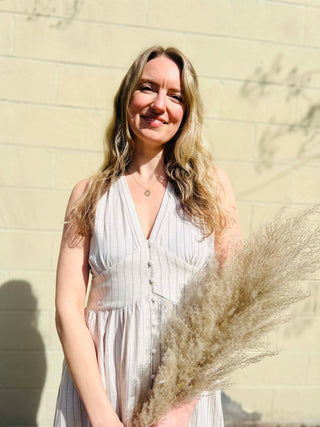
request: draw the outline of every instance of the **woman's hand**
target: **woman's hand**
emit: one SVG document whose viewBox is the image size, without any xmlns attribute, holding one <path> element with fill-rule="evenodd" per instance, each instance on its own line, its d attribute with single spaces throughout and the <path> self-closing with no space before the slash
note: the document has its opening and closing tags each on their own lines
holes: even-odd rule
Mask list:
<svg viewBox="0 0 320 427">
<path fill-rule="evenodd" d="M 172 409 L 161 419 L 159 423 L 153 425 L 152 427 L 188 427 L 190 420 L 191 415 L 198 401 L 199 400 L 196 400 Z"/>
</svg>

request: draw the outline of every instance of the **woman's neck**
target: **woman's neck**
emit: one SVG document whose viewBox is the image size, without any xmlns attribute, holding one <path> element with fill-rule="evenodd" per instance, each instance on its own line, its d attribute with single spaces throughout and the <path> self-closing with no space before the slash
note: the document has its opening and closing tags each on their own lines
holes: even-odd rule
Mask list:
<svg viewBox="0 0 320 427">
<path fill-rule="evenodd" d="M 164 175 L 164 150 L 159 151 L 155 153 L 150 151 L 142 150 L 136 150 L 134 153 L 133 158 L 128 168 L 128 173 L 136 172 L 146 181 L 152 178 L 155 174 L 160 175 Z"/>
</svg>

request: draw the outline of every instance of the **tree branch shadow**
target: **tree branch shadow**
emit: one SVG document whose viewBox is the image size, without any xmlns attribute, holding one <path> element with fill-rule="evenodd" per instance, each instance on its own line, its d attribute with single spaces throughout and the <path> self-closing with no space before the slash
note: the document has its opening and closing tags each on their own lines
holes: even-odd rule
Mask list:
<svg viewBox="0 0 320 427">
<path fill-rule="evenodd" d="M 283 146 L 286 136 L 292 137 L 297 142 L 296 147 L 292 147 L 290 162 L 292 166 L 275 175 L 270 179 L 274 181 L 300 167 L 305 166 L 311 162 L 320 158 L 320 99 L 314 99 L 309 92 L 315 75 L 320 73 L 320 68 L 304 72 L 299 72 L 298 65 L 286 70 L 280 53 L 266 70 L 261 67 L 257 67 L 252 74 L 244 83 L 240 90 L 240 95 L 253 103 L 258 102 L 272 95 L 274 90 L 281 86 L 285 88 L 283 96 L 279 101 L 287 103 L 299 101 L 306 104 L 300 117 L 295 121 L 288 121 L 282 124 L 278 124 L 277 117 L 270 116 L 265 129 L 257 140 L 257 154 L 255 168 L 257 173 L 261 175 L 265 170 L 271 170 L 277 164 L 277 157 L 285 147 Z M 245 191 L 240 197 L 262 188 L 270 183 L 269 176 L 266 181 Z"/>
<path fill-rule="evenodd" d="M 85 1 L 86 0 L 65 0 L 64 4 L 68 6 L 68 14 L 64 17 L 59 17 L 55 4 L 50 0 L 34 0 L 31 10 L 26 10 L 27 15 L 27 20 L 34 21 L 42 17 L 53 17 L 58 18 L 57 22 L 50 27 L 60 29 L 66 29 L 78 15 Z"/>
</svg>

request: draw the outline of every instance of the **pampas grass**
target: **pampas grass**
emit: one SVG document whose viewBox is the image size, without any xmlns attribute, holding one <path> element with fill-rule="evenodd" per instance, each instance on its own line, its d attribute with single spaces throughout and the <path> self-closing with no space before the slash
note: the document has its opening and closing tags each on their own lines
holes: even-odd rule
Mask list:
<svg viewBox="0 0 320 427">
<path fill-rule="evenodd" d="M 298 283 L 320 267 L 320 205 L 311 209 L 302 211 L 293 216 L 287 217 L 282 210 L 275 219 L 248 239 L 220 269 L 218 260 L 212 260 L 203 271 L 195 276 L 187 286 L 185 297 L 180 301 L 176 312 L 172 314 L 163 333 L 164 356 L 152 388 L 135 409 L 133 419 L 133 427 L 149 427 L 160 420 L 171 408 L 197 398 L 205 391 L 214 391 L 229 384 L 229 375 L 235 370 L 273 354 L 266 346 L 265 337 L 267 333 L 288 319 L 287 307 L 307 296 Z"/>
</svg>

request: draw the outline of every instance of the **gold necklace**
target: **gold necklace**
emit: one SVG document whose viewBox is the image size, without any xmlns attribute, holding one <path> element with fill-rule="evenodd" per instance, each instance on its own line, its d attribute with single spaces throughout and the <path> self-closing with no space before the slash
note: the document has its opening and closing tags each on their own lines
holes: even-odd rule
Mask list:
<svg viewBox="0 0 320 427">
<path fill-rule="evenodd" d="M 151 185 L 149 188 L 147 188 L 143 185 L 135 178 L 133 174 L 128 175 L 131 176 L 137 184 L 141 186 L 145 191 L 144 190 L 144 195 L 147 197 L 149 197 L 151 193 L 151 189 L 153 185 L 154 185 L 157 180 L 157 177 L 155 180 Z"/>
</svg>

